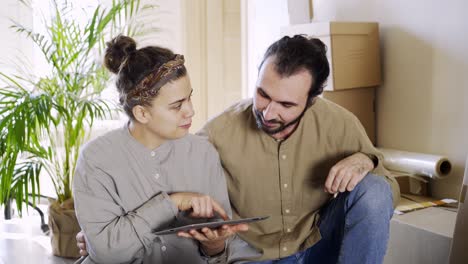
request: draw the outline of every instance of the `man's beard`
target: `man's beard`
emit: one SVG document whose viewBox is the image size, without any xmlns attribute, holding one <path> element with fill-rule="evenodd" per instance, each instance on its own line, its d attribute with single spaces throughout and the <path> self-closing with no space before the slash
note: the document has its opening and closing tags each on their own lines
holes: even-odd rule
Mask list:
<svg viewBox="0 0 468 264">
<path fill-rule="evenodd" d="M 275 128 L 270 128 L 264 125 L 264 121 L 265 121 L 262 113 L 256 109 L 254 109 L 254 114 L 256 122 L 257 127 L 262 130 L 266 133 L 270 135 L 273 135 L 283 131 L 287 128 L 299 122 L 303 115 L 306 109 L 296 118 L 292 121 L 288 123 L 286 123 L 276 120 L 268 120 L 268 123 L 277 124 L 279 124 L 279 126 Z"/>
</svg>

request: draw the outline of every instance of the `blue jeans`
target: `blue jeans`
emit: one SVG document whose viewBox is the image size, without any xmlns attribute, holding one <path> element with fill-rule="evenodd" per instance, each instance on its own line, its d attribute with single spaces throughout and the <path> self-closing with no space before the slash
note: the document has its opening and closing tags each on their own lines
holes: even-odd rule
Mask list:
<svg viewBox="0 0 468 264">
<path fill-rule="evenodd" d="M 320 219 L 318 225 L 322 236 L 321 240 L 312 247 L 284 258 L 253 263 L 270 264 L 306 264 L 313 263 L 326 264 L 330 263 L 373 264 L 383 263 L 388 241 L 390 220 L 393 214 L 392 193 L 390 185 L 381 177 L 369 174 L 350 192 L 341 193 L 320 210 Z"/>
</svg>

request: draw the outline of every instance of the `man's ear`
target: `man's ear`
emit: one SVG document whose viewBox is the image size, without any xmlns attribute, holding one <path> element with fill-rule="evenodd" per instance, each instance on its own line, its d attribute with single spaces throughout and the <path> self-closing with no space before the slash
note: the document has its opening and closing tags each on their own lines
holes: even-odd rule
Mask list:
<svg viewBox="0 0 468 264">
<path fill-rule="evenodd" d="M 139 105 L 137 105 L 133 107 L 132 112 L 137 122 L 138 121 L 140 123 L 145 124 L 149 122 L 150 118 L 150 114 L 147 109 L 143 106 Z"/>
</svg>

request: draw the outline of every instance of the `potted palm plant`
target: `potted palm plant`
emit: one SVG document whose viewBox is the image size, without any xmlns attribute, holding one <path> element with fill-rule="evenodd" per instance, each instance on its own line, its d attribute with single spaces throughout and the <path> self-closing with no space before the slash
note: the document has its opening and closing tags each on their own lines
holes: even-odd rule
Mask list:
<svg viewBox="0 0 468 264">
<path fill-rule="evenodd" d="M 45 34 L 41 34 L 16 23 L 11 28 L 26 36 L 38 47 L 51 69 L 49 74 L 38 77 L 15 74 L 0 73 L 0 205 L 8 205 L 12 199 L 16 202 L 17 211 L 21 214 L 24 204 L 35 204 L 41 194 L 39 180 L 45 173 L 50 177 L 57 197 L 51 201 L 49 209 L 49 225 L 52 237 L 52 247 L 54 255 L 69 257 L 79 257 L 75 236 L 79 229 L 74 210 L 71 187 L 73 175 L 80 147 L 89 136 L 90 128 L 95 120 L 109 117 L 114 107 L 99 97 L 109 80 L 109 76 L 99 59 L 105 44 L 105 39 L 120 32 L 133 36 L 136 32 L 130 21 L 139 11 L 150 6 L 140 6 L 140 1 L 112 1 L 112 6 L 106 10 L 99 4 L 85 23 L 79 23 L 70 18 L 69 14 L 73 7 L 68 1 L 60 5 L 54 0 L 52 4 L 52 15 L 46 25 L 47 30 Z"/>
</svg>

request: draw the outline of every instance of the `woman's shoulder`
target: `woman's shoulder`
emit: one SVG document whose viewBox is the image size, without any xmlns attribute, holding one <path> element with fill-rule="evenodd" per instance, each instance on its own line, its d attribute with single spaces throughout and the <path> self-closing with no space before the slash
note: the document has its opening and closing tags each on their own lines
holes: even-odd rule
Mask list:
<svg viewBox="0 0 468 264">
<path fill-rule="evenodd" d="M 109 156 L 109 154 L 115 153 L 117 148 L 121 146 L 122 142 L 125 138 L 123 128 L 118 128 L 105 133 L 105 134 L 100 135 L 84 144 L 81 149 L 81 155 L 86 156 L 87 159 L 93 160 L 97 160 L 101 157 Z"/>
<path fill-rule="evenodd" d="M 188 134 L 182 138 L 178 140 L 176 140 L 176 147 L 177 147 L 184 151 L 187 151 L 187 153 L 191 153 L 199 155 L 204 154 L 216 155 L 217 157 L 217 152 L 213 145 L 209 142 L 207 138 L 202 136 L 190 134 Z"/>
<path fill-rule="evenodd" d="M 115 164 L 123 164 L 121 153 L 122 152 L 115 149 L 121 146 L 121 133 L 119 129 L 115 129 L 99 136 L 89 141 L 82 146 L 78 160 L 74 180 L 74 186 L 79 189 L 86 188 L 92 188 L 94 182 L 98 181 L 104 184 L 113 184 L 112 176 L 108 172 L 111 170 L 116 171 L 120 168 Z"/>
</svg>

